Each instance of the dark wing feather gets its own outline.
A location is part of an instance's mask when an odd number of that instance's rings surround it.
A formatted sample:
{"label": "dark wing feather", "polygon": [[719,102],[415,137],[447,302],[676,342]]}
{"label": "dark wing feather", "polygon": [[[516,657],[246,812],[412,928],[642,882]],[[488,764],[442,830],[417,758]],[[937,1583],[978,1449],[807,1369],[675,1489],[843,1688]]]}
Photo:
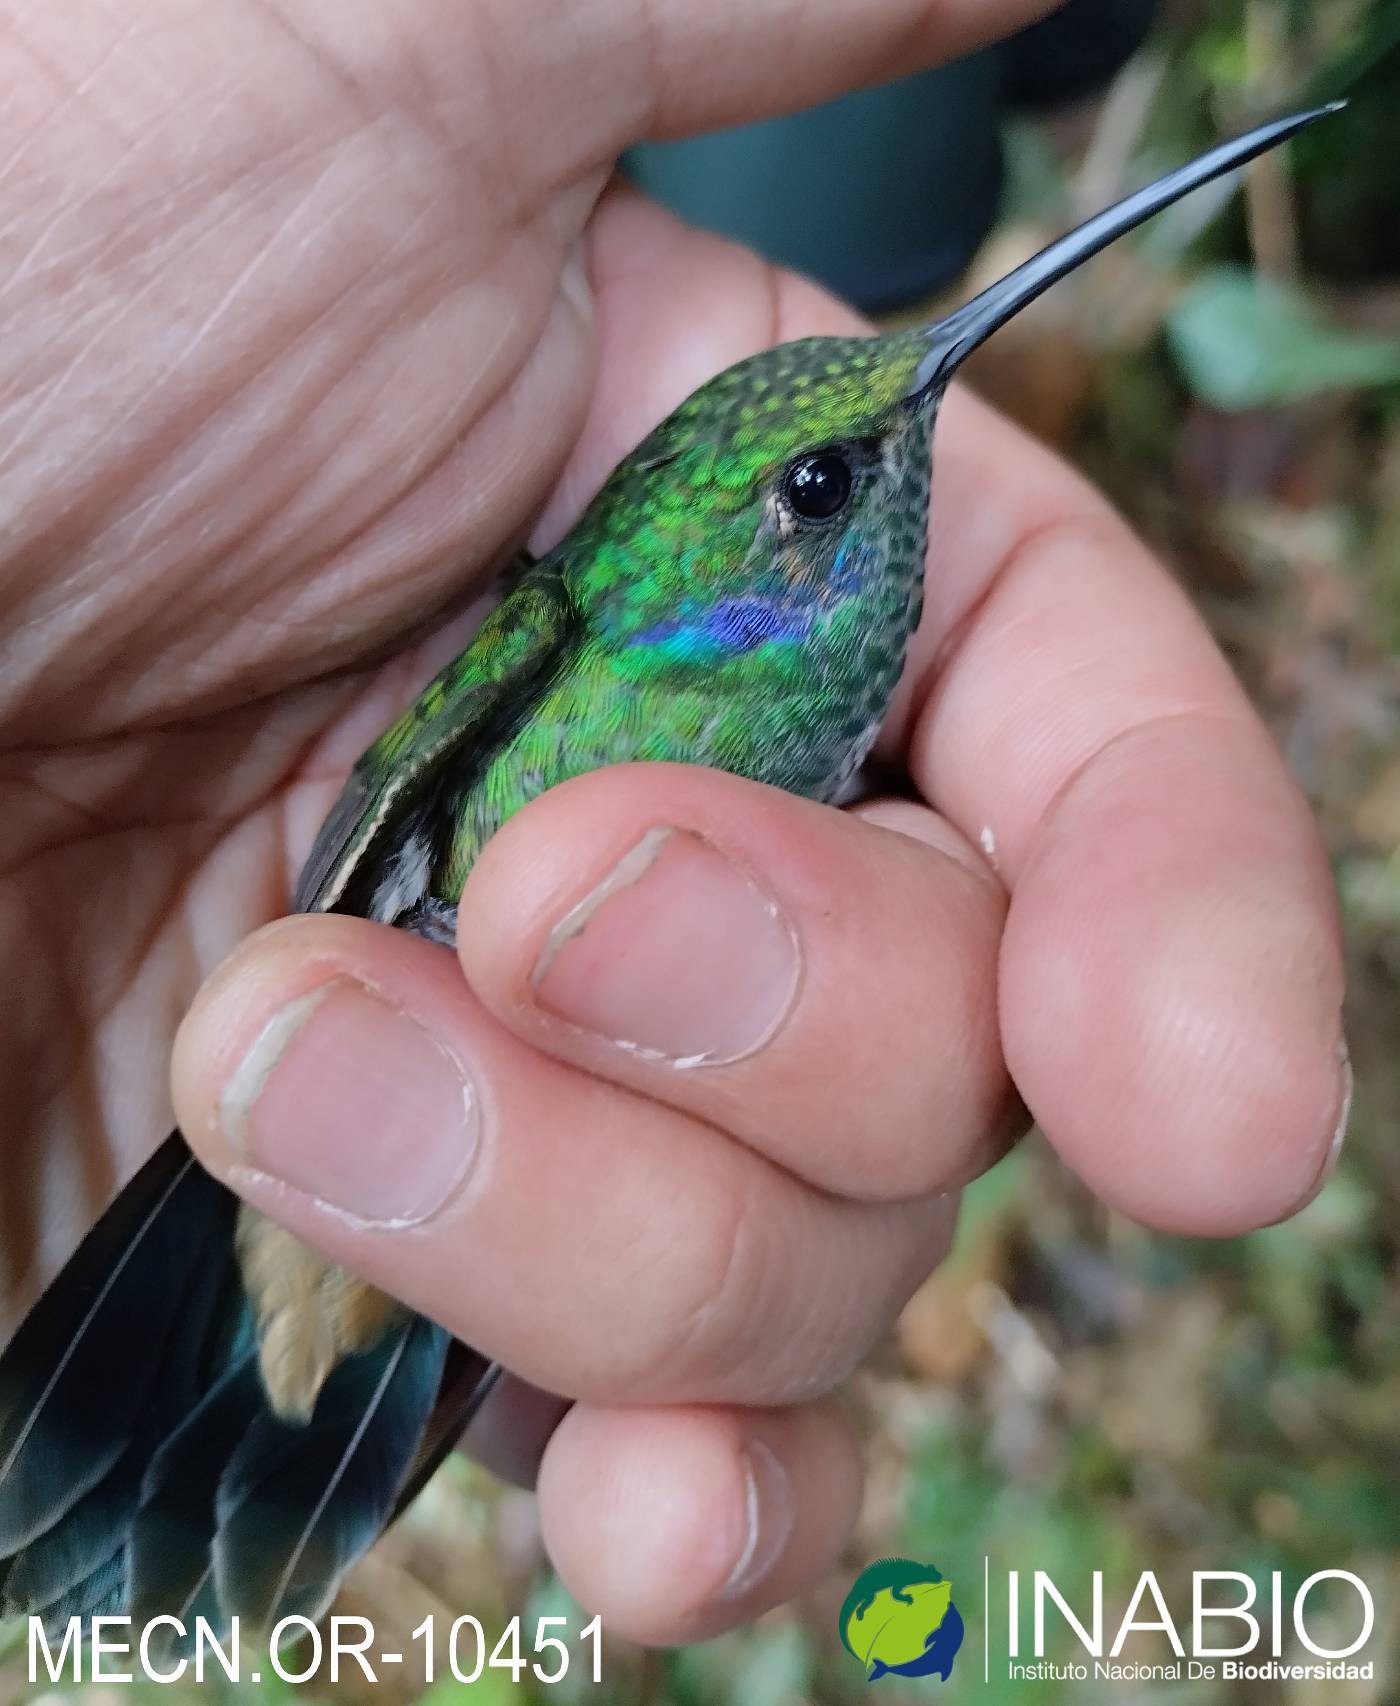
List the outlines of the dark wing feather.
{"label": "dark wing feather", "polygon": [[455,1341],[450,1345],[436,1400],[403,1485],[396,1500],[390,1521],[396,1520],[420,1493],[455,1446],[505,1371],[467,1346]]}
{"label": "dark wing feather", "polygon": [[15,1559],[6,1579],[3,1600],[4,1616],[36,1614],[81,1583],[119,1551],[135,1504],[128,1482],[130,1450],[97,1485],[90,1489],[59,1523],[30,1543]]}
{"label": "dark wing feather", "polygon": [[[197,1165],[180,1139],[172,1138],[157,1152],[109,1209],[25,1320],[0,1361],[0,1556],[14,1555],[65,1517],[112,1469],[142,1434],[166,1364],[166,1350],[172,1339],[187,1342],[187,1311],[211,1269],[211,1252],[222,1252],[225,1268],[232,1263],[231,1234],[236,1199]],[[141,1333],[139,1353],[134,1355],[129,1334]]]}
{"label": "dark wing feather", "polygon": [[116,1608],[124,1598],[126,1573],[124,1553],[118,1551],[101,1563],[81,1581],[75,1584],[42,1609],[44,1627],[50,1638],[61,1637],[65,1626],[72,1617],[87,1619]]}
{"label": "dark wing feather", "polygon": [[447,1334],[422,1317],[414,1317],[372,1349],[346,1359],[331,1374],[306,1425],[287,1425],[266,1412],[256,1420],[228,1463],[219,1487],[216,1506],[218,1526],[213,1545],[214,1580],[222,1612],[267,1628],[291,1613],[315,1619],[326,1610],[345,1571],[374,1543],[391,1515],[440,1384]]}
{"label": "dark wing feather", "polygon": [[332,910],[342,903],[350,879],[390,836],[403,811],[423,802],[431,781],[449,761],[473,746],[488,747],[488,731],[502,714],[519,706],[528,689],[557,668],[577,618],[558,570],[548,562],[533,566],[484,622],[467,649],[438,675],[409,709],[363,754],[315,841],[297,884],[295,911]]}
{"label": "dark wing feather", "polygon": [[[33,1538],[13,1560],[4,1584],[3,1602],[11,1615],[39,1610],[126,1544],[142,1499],[143,1482],[152,1454],[203,1397],[216,1371],[222,1368],[240,1333],[245,1346],[251,1346],[251,1323],[232,1262],[205,1258],[188,1278],[177,1330],[171,1331],[157,1362],[159,1371],[126,1448],[103,1477],[45,1532]],[[209,1191],[207,1200],[231,1216],[232,1205]],[[175,1208],[191,1206],[189,1196],[176,1196]],[[144,1321],[129,1324],[130,1333],[144,1332]],[[128,1342],[129,1359],[138,1348]],[[218,1233],[216,1222],[207,1230]]]}
{"label": "dark wing feather", "polygon": [[189,1413],[150,1460],[141,1491],[141,1506],[130,1534],[130,1609],[134,1624],[141,1625],[162,1614],[184,1620],[208,1583],[211,1569],[211,1547],[217,1525],[215,1506],[217,1488],[226,1466],[266,1404],[255,1355],[249,1350]]}

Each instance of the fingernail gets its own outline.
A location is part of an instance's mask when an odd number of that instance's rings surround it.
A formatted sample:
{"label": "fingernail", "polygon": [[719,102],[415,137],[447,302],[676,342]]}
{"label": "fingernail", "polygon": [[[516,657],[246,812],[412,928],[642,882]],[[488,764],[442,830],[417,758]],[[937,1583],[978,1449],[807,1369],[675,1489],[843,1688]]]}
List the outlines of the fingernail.
{"label": "fingernail", "polygon": [[1341,1080],[1338,1114],[1331,1141],[1312,1192],[1313,1197],[1322,1189],[1335,1171],[1345,1143],[1354,1094],[1354,1074],[1346,1041],[1341,1039],[1337,1051]]}
{"label": "fingernail", "polygon": [[764,1045],[788,1014],[800,979],[798,940],[772,897],[709,842],[688,831],[659,827],[648,832],[550,932],[531,978],[541,1008],[622,1048],[685,1067],[735,1061]]}
{"label": "fingernail", "polygon": [[428,1220],[464,1181],[478,1141],[479,1105],[467,1073],[453,1055],[416,1020],[354,980],[341,977],[293,1001],[270,1019],[226,1084],[219,1103],[220,1124],[237,1159],[364,1225],[405,1226]]}
{"label": "fingernail", "polygon": [[777,1455],[762,1441],[750,1439],[743,1455],[744,1528],[740,1552],[730,1576],[714,1598],[720,1602],[739,1600],[760,1583],[785,1550],[795,1525],[796,1506],[790,1477]]}

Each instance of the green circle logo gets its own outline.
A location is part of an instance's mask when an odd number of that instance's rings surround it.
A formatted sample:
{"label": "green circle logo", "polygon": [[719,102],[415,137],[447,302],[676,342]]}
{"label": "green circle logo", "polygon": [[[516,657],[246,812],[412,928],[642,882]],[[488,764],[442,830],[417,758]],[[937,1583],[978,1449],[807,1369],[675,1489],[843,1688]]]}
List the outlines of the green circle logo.
{"label": "green circle logo", "polygon": [[964,1637],[964,1624],[952,1597],[952,1585],[934,1567],[906,1559],[880,1559],[859,1574],[839,1613],[839,1634],[844,1645],[863,1666],[869,1682],[889,1673],[909,1677],[936,1675],[947,1681]]}

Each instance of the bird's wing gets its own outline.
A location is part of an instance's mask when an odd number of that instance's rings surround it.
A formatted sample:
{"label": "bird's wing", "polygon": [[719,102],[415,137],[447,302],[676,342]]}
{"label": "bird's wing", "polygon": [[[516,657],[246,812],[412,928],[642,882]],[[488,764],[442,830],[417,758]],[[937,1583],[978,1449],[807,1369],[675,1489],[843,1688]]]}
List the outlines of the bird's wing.
{"label": "bird's wing", "polygon": [[348,882],[391,830],[400,809],[421,799],[425,785],[441,768],[473,745],[485,745],[494,726],[555,671],[576,622],[576,613],[557,568],[547,561],[532,566],[485,621],[468,647],[431,682],[414,704],[362,755],[317,837],[298,882],[294,906],[297,911],[333,910],[342,902]]}

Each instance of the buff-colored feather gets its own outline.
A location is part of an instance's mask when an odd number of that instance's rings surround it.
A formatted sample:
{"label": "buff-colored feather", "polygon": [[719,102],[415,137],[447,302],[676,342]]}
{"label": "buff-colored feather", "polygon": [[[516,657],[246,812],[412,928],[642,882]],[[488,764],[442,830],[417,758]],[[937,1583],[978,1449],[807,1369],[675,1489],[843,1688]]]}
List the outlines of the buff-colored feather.
{"label": "buff-colored feather", "polygon": [[343,1357],[374,1344],[401,1308],[393,1300],[308,1247],[284,1229],[245,1207],[239,1215],[237,1242],[240,1270],[257,1318],[260,1343],[259,1360],[263,1383],[274,1411],[286,1420],[305,1421],[330,1373]]}

